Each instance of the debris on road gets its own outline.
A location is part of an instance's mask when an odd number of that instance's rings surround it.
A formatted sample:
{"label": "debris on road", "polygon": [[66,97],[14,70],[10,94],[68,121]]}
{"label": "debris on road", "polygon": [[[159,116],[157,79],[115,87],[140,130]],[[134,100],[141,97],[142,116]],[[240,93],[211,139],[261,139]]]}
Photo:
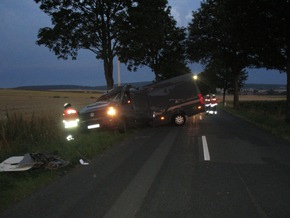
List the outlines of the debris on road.
{"label": "debris on road", "polygon": [[89,163],[84,161],[85,160],[81,159],[79,161],[81,165],[89,165]]}

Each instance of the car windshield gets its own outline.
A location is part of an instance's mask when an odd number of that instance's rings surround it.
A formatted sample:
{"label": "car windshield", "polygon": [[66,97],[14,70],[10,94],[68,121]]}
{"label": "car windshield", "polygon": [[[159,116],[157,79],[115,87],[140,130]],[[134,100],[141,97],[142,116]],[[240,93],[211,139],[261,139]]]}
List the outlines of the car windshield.
{"label": "car windshield", "polygon": [[120,93],[114,93],[112,94],[105,94],[101,96],[97,99],[97,102],[104,101],[111,101],[115,99]]}
{"label": "car windshield", "polygon": [[112,90],[105,94],[104,94],[97,99],[97,102],[103,101],[107,101],[118,100],[119,97],[120,99],[120,94],[122,89],[123,88],[119,87],[117,88],[116,88]]}

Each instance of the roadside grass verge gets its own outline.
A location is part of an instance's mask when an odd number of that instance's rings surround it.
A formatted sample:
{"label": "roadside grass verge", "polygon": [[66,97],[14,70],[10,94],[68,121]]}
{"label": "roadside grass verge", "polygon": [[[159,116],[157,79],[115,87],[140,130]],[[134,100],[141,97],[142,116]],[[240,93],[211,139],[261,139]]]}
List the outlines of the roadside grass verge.
{"label": "roadside grass verge", "polygon": [[232,106],[232,102],[228,102],[227,106],[222,108],[223,109],[244,119],[259,126],[260,127],[272,133],[285,139],[290,142],[290,124],[285,122],[286,116],[286,101],[282,100],[276,101],[240,101],[240,106],[239,110],[235,110]]}
{"label": "roadside grass verge", "polygon": [[42,187],[47,185],[59,177],[64,175],[78,164],[81,158],[89,162],[93,158],[127,137],[131,133],[121,134],[116,131],[92,131],[87,133],[75,132],[73,134],[74,140],[70,141],[66,140],[67,133],[63,127],[59,117],[48,116],[36,117],[32,115],[30,118],[25,117],[20,114],[7,114],[5,120],[0,121],[0,162],[12,156],[22,156],[26,153],[54,153],[62,159],[71,162],[68,166],[55,170],[51,170],[40,168],[31,169],[26,171],[18,172],[0,172],[0,211],[4,210],[12,204],[28,196]]}

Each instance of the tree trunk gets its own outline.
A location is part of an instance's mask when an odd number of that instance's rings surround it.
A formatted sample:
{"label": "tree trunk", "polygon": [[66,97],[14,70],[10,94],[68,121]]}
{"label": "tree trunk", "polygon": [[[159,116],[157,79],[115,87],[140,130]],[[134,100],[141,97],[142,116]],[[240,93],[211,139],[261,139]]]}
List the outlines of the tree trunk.
{"label": "tree trunk", "polygon": [[226,89],[224,87],[223,92],[223,106],[226,106],[225,97],[226,93]]}
{"label": "tree trunk", "polygon": [[105,80],[106,78],[107,88],[108,90],[112,89],[114,87],[113,72],[113,59],[107,58],[104,59]]}
{"label": "tree trunk", "polygon": [[[286,76],[287,78],[287,93],[286,91],[287,97],[287,101],[286,116],[286,122],[289,123],[290,123],[290,63],[288,63],[289,67],[287,66]],[[289,60],[288,62],[290,62]]]}
{"label": "tree trunk", "polygon": [[235,71],[234,74],[235,75],[234,78],[234,109],[237,109],[238,111],[239,107],[239,81],[240,71]]}
{"label": "tree trunk", "polygon": [[227,74],[225,70],[224,82],[223,87],[223,106],[226,106],[225,95],[226,97],[227,85],[228,81],[227,78]]}

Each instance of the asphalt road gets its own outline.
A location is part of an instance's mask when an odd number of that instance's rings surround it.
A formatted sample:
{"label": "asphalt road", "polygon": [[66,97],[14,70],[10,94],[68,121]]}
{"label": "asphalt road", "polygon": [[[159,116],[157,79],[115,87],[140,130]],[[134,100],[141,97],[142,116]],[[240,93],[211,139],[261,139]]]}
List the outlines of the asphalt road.
{"label": "asphalt road", "polygon": [[67,175],[62,177],[52,184],[15,205],[0,215],[4,218],[31,217],[66,217],[70,218],[91,217],[122,217],[126,218],[133,217],[165,217],[231,217],[290,217],[290,144],[259,129],[255,126],[219,110],[218,115],[198,115],[189,119],[185,126],[181,127],[167,126],[142,129],[129,139],[117,145],[107,152],[97,157],[87,166],[79,166]]}

